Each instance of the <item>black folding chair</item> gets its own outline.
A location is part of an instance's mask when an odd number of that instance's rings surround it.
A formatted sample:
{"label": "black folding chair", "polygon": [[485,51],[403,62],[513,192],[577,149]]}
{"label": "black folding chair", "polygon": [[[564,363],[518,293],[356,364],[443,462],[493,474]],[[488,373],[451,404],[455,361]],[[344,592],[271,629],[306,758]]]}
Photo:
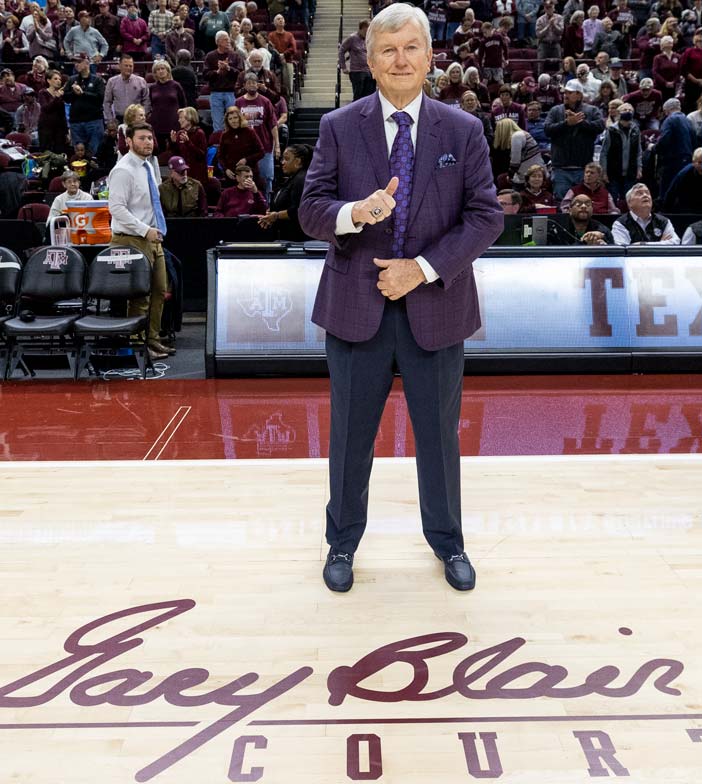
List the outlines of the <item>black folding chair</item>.
{"label": "black folding chair", "polygon": [[73,326],[77,345],[78,357],[75,367],[75,379],[79,378],[88,365],[91,355],[115,355],[126,349],[132,350],[143,378],[146,377],[147,366],[153,370],[146,343],[146,335],[148,331],[149,315],[117,317],[103,314],[100,307],[107,301],[134,299],[150,295],[151,285],[151,266],[146,256],[136,249],[128,246],[107,247],[95,257],[88,270],[87,297],[96,299],[96,312],[79,318]]}
{"label": "black folding chair", "polygon": [[4,337],[3,324],[14,316],[22,269],[20,259],[14,252],[6,248],[0,247],[0,379],[4,378],[9,354]]}
{"label": "black folding chair", "polygon": [[72,337],[73,324],[84,312],[84,284],[86,264],[82,254],[70,247],[49,246],[40,248],[31,255],[23,269],[15,309],[16,315],[4,322],[3,329],[7,342],[8,358],[5,365],[3,378],[10,378],[27,353],[43,355],[61,353],[66,355],[70,368],[74,371],[76,351]]}

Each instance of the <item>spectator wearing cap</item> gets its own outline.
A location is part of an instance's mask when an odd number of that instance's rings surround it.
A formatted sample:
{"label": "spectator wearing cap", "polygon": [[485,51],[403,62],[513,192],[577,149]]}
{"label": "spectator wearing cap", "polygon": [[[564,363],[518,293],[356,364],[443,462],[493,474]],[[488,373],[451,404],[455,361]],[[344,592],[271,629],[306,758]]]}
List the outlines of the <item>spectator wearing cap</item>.
{"label": "spectator wearing cap", "polygon": [[110,12],[110,7],[109,0],[99,0],[98,7],[98,14],[94,17],[93,24],[94,28],[101,34],[108,44],[108,57],[113,58],[121,53],[122,49],[122,40],[120,32],[120,21],[116,15]]}
{"label": "spectator wearing cap", "polygon": [[639,90],[627,94],[621,97],[623,101],[632,105],[634,109],[636,119],[641,130],[658,130],[660,125],[659,118],[663,103],[661,93],[653,88],[653,82],[652,78],[646,77],[640,81]]}
{"label": "spectator wearing cap", "polygon": [[189,166],[182,156],[171,156],[168,161],[169,177],[159,185],[159,193],[165,217],[205,217],[207,213],[207,200],[203,185],[197,180],[189,177]]}
{"label": "spectator wearing cap", "polygon": [[563,105],[554,106],[548,113],[545,124],[545,131],[551,142],[552,173],[554,197],[560,201],[572,186],[577,185],[582,179],[585,166],[593,160],[595,140],[604,129],[604,121],[600,112],[596,108],[583,103],[582,86],[578,80],[571,80],[566,85]]}
{"label": "spectator wearing cap", "polygon": [[22,103],[22,97],[28,88],[23,84],[16,82],[14,73],[10,68],[5,68],[0,73],[0,108],[14,116],[15,113]]}
{"label": "spectator wearing cap", "polygon": [[30,135],[33,144],[38,144],[38,122],[41,109],[36,99],[36,92],[31,88],[27,88],[22,96],[22,103],[17,110],[15,117],[15,123],[19,131]]}
{"label": "spectator wearing cap", "polygon": [[615,244],[611,231],[601,223],[593,219],[593,202],[587,194],[579,194],[573,198],[566,225],[562,226],[554,221],[549,223],[547,239],[547,245],[602,245]]}
{"label": "spectator wearing cap", "polygon": [[547,114],[553,106],[563,103],[560,91],[556,85],[552,83],[550,74],[540,74],[538,78],[537,88],[534,94],[534,100],[539,104],[542,114]]}
{"label": "spectator wearing cap", "polygon": [[103,113],[103,105],[105,86],[104,80],[100,76],[91,73],[91,67],[86,55],[82,52],[82,57],[75,62],[76,74],[69,78],[64,89],[64,101],[70,105],[69,116],[72,144],[83,143],[93,153],[97,151],[104,132]]}
{"label": "spectator wearing cap", "polygon": [[671,183],[662,201],[662,207],[665,212],[684,213],[694,213],[699,212],[702,201],[702,146],[694,150],[692,157],[692,162],[681,169]]}
{"label": "spectator wearing cap", "polygon": [[119,61],[119,73],[109,79],[106,84],[103,105],[104,118],[106,122],[114,119],[119,123],[123,122],[124,113],[131,104],[141,104],[148,114],[151,110],[149,90],[146,80],[142,77],[134,74],[134,60],[131,54],[123,53]]}
{"label": "spectator wearing cap", "polygon": [[78,25],[70,29],[64,39],[63,46],[67,58],[76,61],[84,54],[91,63],[99,63],[108,55],[108,43],[99,31],[92,27],[90,14],[86,11],[81,11],[78,16]]}
{"label": "spectator wearing cap", "polygon": [[37,101],[40,106],[40,113],[38,123],[38,129],[39,145],[41,150],[61,154],[65,153],[68,131],[65,109],[64,94],[61,73],[57,70],[48,70],[47,75],[47,87],[38,93]]}
{"label": "spectator wearing cap", "polygon": [[214,217],[238,217],[242,215],[265,215],[268,207],[266,200],[258,189],[253,174],[252,168],[246,164],[238,164],[235,169],[235,185],[222,191],[220,198],[214,213]]}
{"label": "spectator wearing cap", "polygon": [[508,44],[502,36],[497,33],[490,22],[483,22],[481,29],[482,36],[478,41],[478,59],[483,72],[483,76],[488,83],[502,83],[504,79],[504,67],[508,59]]}
{"label": "spectator wearing cap", "polygon": [[694,133],[686,117],[681,111],[681,105],[679,100],[675,98],[670,98],[663,105],[665,118],[661,126],[661,133],[656,145],[657,167],[660,174],[660,192],[661,196],[666,194],[674,178],[685,166],[691,162],[695,143]]}
{"label": "spectator wearing cap", "polygon": [[90,193],[80,189],[80,179],[77,173],[71,170],[65,170],[61,176],[61,181],[64,188],[64,192],[58,195],[51,204],[49,218],[56,217],[66,212],[67,208],[66,201],[89,201],[94,199]]}
{"label": "spectator wearing cap", "polygon": [[498,98],[492,110],[493,125],[496,125],[501,119],[512,119],[522,130],[526,130],[526,114],[524,108],[521,104],[514,102],[512,95],[512,88],[505,84],[500,87],[498,94]]}
{"label": "spectator wearing cap", "polygon": [[157,0],[157,7],[149,13],[148,26],[150,37],[151,51],[154,58],[166,56],[166,37],[173,25],[174,13],[167,8],[168,3],[167,0]]}
{"label": "spectator wearing cap", "polygon": [[563,37],[563,55],[578,58],[582,58],[584,53],[584,42],[583,25],[585,17],[583,11],[579,10],[573,12],[565,29]]}
{"label": "spectator wearing cap", "polygon": [[629,92],[628,84],[626,79],[623,74],[623,63],[621,59],[616,57],[609,60],[610,79],[615,86],[618,95],[622,96]]}
{"label": "spectator wearing cap", "polygon": [[673,51],[674,39],[670,36],[662,36],[660,44],[662,52],[654,57],[653,64],[653,77],[655,86],[660,92],[664,100],[675,96],[677,86],[681,76],[681,55]]}
{"label": "spectator wearing cap", "polygon": [[149,33],[148,26],[145,20],[140,17],[136,3],[131,0],[127,6],[127,15],[123,17],[120,23],[120,33],[123,43],[123,53],[142,56],[146,54],[149,41]]}
{"label": "spectator wearing cap", "polygon": [[624,246],[646,244],[677,245],[681,243],[670,220],[666,216],[652,212],[653,202],[648,187],[642,183],[637,183],[627,192],[626,197],[628,212],[616,218],[612,226],[612,232],[615,244]]}
{"label": "spectator wearing cap", "polygon": [[514,94],[513,99],[516,103],[526,106],[534,100],[534,96],[536,89],[536,82],[532,76],[527,76],[518,84]]}
{"label": "spectator wearing cap", "polygon": [[551,0],[545,0],[544,5],[544,14],[537,19],[536,24],[536,35],[538,42],[538,58],[542,61],[548,59],[560,60],[562,55],[561,42],[564,31],[564,20],[562,16],[555,11],[555,3]]}
{"label": "spectator wearing cap", "polygon": [[5,24],[1,39],[2,43],[0,51],[0,60],[6,63],[22,62],[29,60],[29,43],[25,34],[19,27],[19,20],[16,16],[12,15],[5,18]]}
{"label": "spectator wearing cap", "polygon": [[599,162],[603,170],[603,178],[613,199],[617,202],[624,199],[626,194],[642,176],[643,167],[642,146],[640,130],[634,121],[633,106],[622,102],[617,108],[615,122],[608,126],[604,134]]}
{"label": "spectator wearing cap", "polygon": [[573,198],[578,195],[585,194],[591,199],[595,214],[611,214],[618,215],[620,211],[615,204],[603,181],[603,170],[601,165],[595,162],[590,162],[584,167],[583,181],[569,189],[560,204],[561,211],[565,213],[569,212]]}
{"label": "spectator wearing cap", "polygon": [[208,179],[207,158],[207,140],[204,132],[199,125],[199,116],[195,108],[187,106],[178,110],[177,117],[179,129],[170,132],[170,147],[176,154],[185,159],[192,177],[205,185]]}
{"label": "spectator wearing cap", "polygon": [[680,72],[684,79],[685,111],[690,112],[694,110],[698,99],[702,94],[702,26],[695,31],[693,39],[693,47],[687,49],[682,56],[680,66]]}

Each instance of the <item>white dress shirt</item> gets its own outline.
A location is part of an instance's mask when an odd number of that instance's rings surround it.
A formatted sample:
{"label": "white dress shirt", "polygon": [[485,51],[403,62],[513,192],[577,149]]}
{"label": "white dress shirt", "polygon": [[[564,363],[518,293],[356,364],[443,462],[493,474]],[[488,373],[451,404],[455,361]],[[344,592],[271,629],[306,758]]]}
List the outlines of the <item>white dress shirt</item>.
{"label": "white dress shirt", "polygon": [[145,161],[130,151],[120,159],[110,173],[108,180],[109,196],[109,206],[112,232],[136,236],[145,237],[149,229],[157,227],[151,197],[145,164],[150,167],[153,177],[153,169],[148,161]]}
{"label": "white dress shirt", "polygon": [[[378,92],[383,117],[388,159],[391,154],[394,141],[398,131],[398,127],[391,115],[399,110],[384,97],[381,92]],[[337,215],[335,234],[340,235],[361,232],[366,224],[356,226],[351,217],[353,208],[356,202],[348,202],[342,206]],[[416,151],[417,129],[421,105],[424,93],[420,92],[418,96],[402,110],[412,117],[413,122],[410,128],[411,140]],[[435,281],[440,277],[424,257],[418,255],[415,259],[424,273],[427,284]]]}
{"label": "white dress shirt", "polygon": [[[681,240],[676,233],[671,221],[668,220],[662,232],[660,240],[654,241],[649,241],[644,244],[679,245]],[[612,233],[615,244],[620,245],[628,245],[632,244],[629,232],[621,222],[615,221],[612,226]],[[651,221],[653,215],[646,221],[631,211],[631,216],[635,221],[644,231]]]}

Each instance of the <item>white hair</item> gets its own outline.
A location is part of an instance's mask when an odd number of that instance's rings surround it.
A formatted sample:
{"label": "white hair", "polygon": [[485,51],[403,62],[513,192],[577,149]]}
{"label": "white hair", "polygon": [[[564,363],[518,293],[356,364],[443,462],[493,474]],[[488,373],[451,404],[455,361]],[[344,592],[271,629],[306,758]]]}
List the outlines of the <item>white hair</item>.
{"label": "white hair", "polygon": [[215,43],[216,43],[224,37],[228,39],[230,38],[229,33],[223,30],[221,30],[216,33],[215,38]]}
{"label": "white hair", "polygon": [[692,158],[693,162],[696,158],[702,158],[702,147],[698,147],[693,151]]}
{"label": "white hair", "polygon": [[672,36],[665,35],[667,36],[663,36],[660,40],[660,46],[662,47],[667,44],[673,45],[674,44],[674,40]]}
{"label": "white hair", "polygon": [[635,191],[645,188],[649,190],[647,186],[643,183],[637,183],[631,187],[626,193],[625,198],[627,205],[629,205],[633,196]]}
{"label": "white hair", "polygon": [[478,77],[479,82],[479,71],[477,67],[473,66],[468,66],[470,67],[466,68],[463,80],[465,84],[469,84],[470,77],[474,75]]}
{"label": "white hair", "polygon": [[681,104],[679,99],[675,98],[670,98],[664,102],[663,107],[664,112],[669,113],[677,112],[681,111]]}
{"label": "white hair", "polygon": [[403,3],[394,3],[384,9],[372,19],[366,35],[366,48],[369,56],[371,56],[375,34],[384,32],[393,33],[397,32],[408,23],[413,22],[417,25],[424,37],[427,51],[431,49],[432,41],[429,22],[425,13],[419,8]]}

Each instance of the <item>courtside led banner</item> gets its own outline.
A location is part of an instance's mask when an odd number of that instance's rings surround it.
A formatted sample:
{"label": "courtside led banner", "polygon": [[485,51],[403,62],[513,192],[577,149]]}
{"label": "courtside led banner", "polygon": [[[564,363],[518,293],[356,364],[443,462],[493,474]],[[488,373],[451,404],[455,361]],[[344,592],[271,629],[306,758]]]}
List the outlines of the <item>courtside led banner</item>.
{"label": "courtside led banner", "polygon": [[[611,246],[598,255],[586,255],[580,248],[560,249],[560,255],[537,255],[521,252],[483,257],[474,264],[481,305],[483,327],[465,343],[465,354],[566,351],[570,353],[615,352],[702,351],[702,255],[675,254],[635,255]],[[286,354],[324,355],[324,332],[310,322],[313,303],[324,262],[322,258],[218,258],[217,267],[215,352],[220,356]]]}

